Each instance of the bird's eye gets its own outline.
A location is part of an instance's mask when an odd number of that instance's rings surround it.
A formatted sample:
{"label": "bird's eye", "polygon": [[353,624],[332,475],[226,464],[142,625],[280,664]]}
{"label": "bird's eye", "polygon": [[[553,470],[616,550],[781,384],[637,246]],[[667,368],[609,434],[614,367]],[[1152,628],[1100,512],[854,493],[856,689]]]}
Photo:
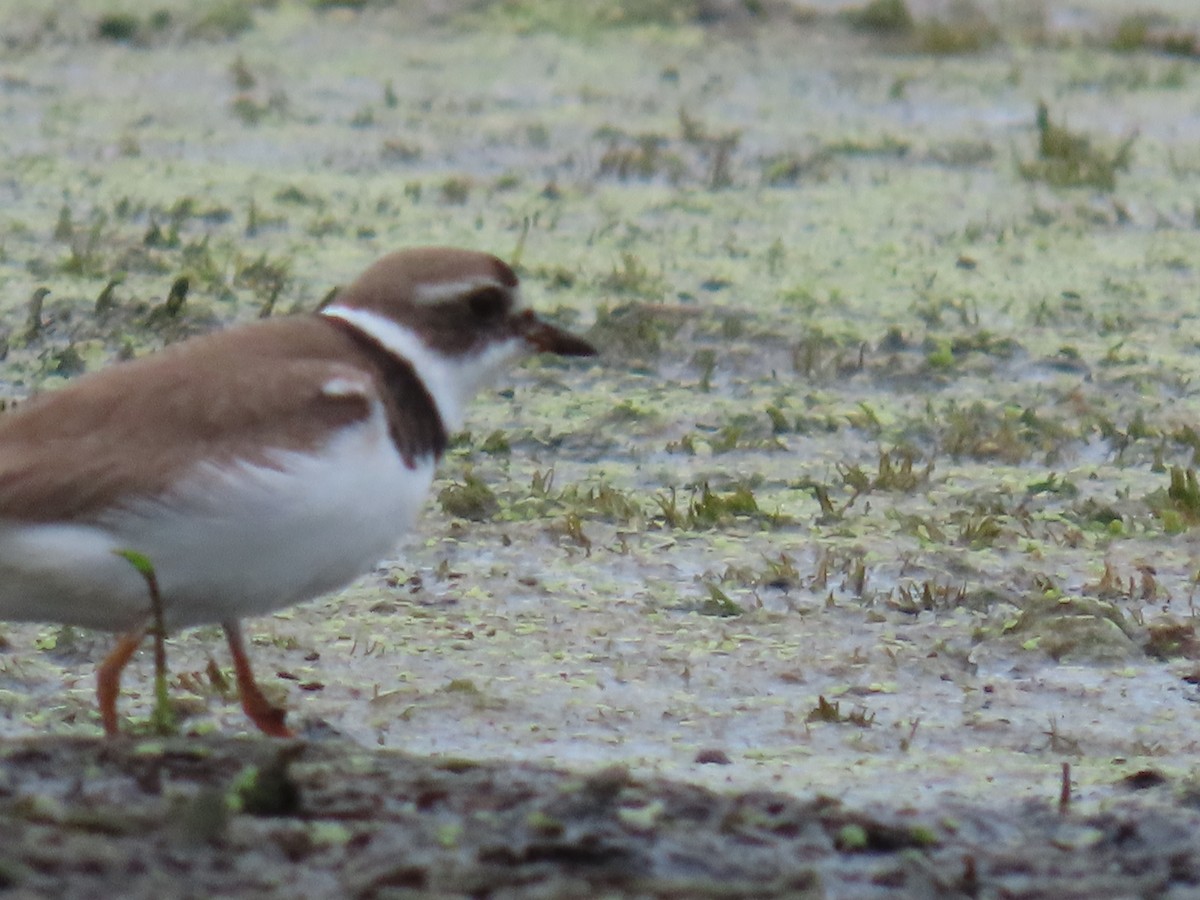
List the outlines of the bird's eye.
{"label": "bird's eye", "polygon": [[467,296],[467,303],[472,313],[477,319],[486,320],[497,318],[506,313],[510,303],[508,293],[497,286],[488,286],[475,290]]}

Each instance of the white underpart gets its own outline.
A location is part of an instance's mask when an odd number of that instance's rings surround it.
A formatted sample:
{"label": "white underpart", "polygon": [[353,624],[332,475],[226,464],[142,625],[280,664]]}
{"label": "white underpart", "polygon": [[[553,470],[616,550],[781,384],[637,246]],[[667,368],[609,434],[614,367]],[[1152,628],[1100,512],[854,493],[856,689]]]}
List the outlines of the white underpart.
{"label": "white underpart", "polygon": [[513,359],[527,352],[526,341],[518,336],[488,344],[481,351],[463,356],[449,357],[433,350],[411,329],[375,312],[333,304],[322,311],[322,315],[339,318],[373,338],[392,353],[407,360],[428,390],[448,431],[457,431],[463,427],[466,404],[483,385],[506,368]]}
{"label": "white underpart", "polygon": [[115,551],[135,549],[154,564],[170,627],[181,627],[263,614],[341,588],[386,556],[414,522],[432,483],[435,462],[428,456],[409,469],[392,445],[380,404],[368,421],[339,431],[318,453],[280,452],[273,467],[242,464],[220,470],[206,463],[198,467],[165,499],[140,502],[129,509],[111,513],[100,524],[0,524],[0,620],[52,621],[111,630],[131,629],[145,620],[149,607],[147,588],[141,576]]}

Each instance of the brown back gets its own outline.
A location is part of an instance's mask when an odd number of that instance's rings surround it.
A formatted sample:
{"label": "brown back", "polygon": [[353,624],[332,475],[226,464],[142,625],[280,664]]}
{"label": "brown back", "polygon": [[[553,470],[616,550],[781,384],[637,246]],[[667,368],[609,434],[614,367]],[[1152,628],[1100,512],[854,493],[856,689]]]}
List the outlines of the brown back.
{"label": "brown back", "polygon": [[[345,333],[320,316],[307,316],[265,321],[185,341],[143,359],[117,365],[83,377],[63,389],[43,395],[0,418],[0,520],[38,522],[94,519],[119,501],[162,494],[202,459],[223,465],[238,460],[271,466],[274,451],[316,449],[336,430],[369,417],[371,394],[384,397],[393,441],[409,463],[424,453],[438,454],[445,445],[444,431],[433,407],[414,406],[396,392],[413,389],[388,373]],[[337,378],[363,390],[331,391],[325,387]],[[431,409],[438,427],[431,429],[425,420]]]}

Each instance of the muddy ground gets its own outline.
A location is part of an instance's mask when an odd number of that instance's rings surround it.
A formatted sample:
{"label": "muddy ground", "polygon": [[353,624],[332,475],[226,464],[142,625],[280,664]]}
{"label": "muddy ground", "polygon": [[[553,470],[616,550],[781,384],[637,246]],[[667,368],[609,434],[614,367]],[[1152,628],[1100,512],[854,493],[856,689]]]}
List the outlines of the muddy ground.
{"label": "muddy ground", "polygon": [[[603,348],[597,361],[533,361],[478,400],[446,461],[427,515],[391,561],[344,593],[247,625],[262,683],[287,705],[303,740],[287,747],[246,737],[216,629],[180,634],[167,645],[182,736],[99,744],[92,675],[111,638],[52,626],[0,625],[0,878],[14,895],[543,896],[1198,896],[1197,635],[1200,412],[1196,259],[1200,248],[1200,18],[1191,2],[839,3],[160,3],[89,2],[3,5],[0,66],[0,289],[6,403],[133,353],[231,322],[307,309],[387,250],[423,242],[474,246],[516,260],[531,302]],[[152,704],[147,658],[129,669],[121,707],[136,735]],[[285,788],[246,802],[264,770]],[[181,309],[166,302],[178,277],[191,288]]]}
{"label": "muddy ground", "polygon": [[717,793],[684,782],[636,778],[622,765],[578,774],[528,764],[417,756],[326,742],[286,744],[210,737],[141,743],[56,738],[13,743],[3,749],[0,875],[6,896],[96,897],[261,896],[296,897],[625,897],[1045,897],[1064,898],[1194,896],[1200,865],[1195,849],[1196,811],[1117,803],[1102,811],[1065,815],[1047,804],[989,807],[952,803],[924,816],[903,807],[850,807],[826,795],[797,796],[762,791]]}

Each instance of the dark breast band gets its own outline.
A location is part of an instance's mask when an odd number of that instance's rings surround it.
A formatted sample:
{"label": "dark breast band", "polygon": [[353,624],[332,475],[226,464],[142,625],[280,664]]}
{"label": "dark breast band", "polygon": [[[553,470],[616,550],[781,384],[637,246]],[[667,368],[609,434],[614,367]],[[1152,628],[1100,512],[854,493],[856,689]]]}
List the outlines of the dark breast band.
{"label": "dark breast band", "polygon": [[346,336],[353,344],[375,373],[382,388],[382,396],[387,416],[390,439],[407,466],[414,469],[420,459],[431,455],[436,462],[448,447],[448,434],[434,400],[409,361],[394,354],[373,337],[343,319],[333,316],[319,315],[321,319]]}

